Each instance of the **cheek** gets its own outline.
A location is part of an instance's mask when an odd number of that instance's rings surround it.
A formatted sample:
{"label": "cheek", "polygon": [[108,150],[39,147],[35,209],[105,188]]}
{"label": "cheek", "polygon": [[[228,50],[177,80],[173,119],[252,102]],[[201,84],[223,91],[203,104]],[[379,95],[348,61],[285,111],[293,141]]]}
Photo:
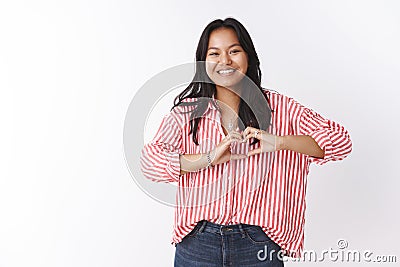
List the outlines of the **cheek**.
{"label": "cheek", "polygon": [[243,65],[242,70],[243,74],[246,74],[248,69],[248,65],[246,61]]}
{"label": "cheek", "polygon": [[248,66],[249,66],[247,58],[244,54],[243,56],[237,58],[236,61],[236,65],[237,63],[242,70],[244,74],[246,74]]}
{"label": "cheek", "polygon": [[207,74],[210,76],[212,75],[215,70],[215,69],[217,65],[217,63],[216,63],[211,60],[206,59],[205,65]]}
{"label": "cheek", "polygon": [[242,68],[244,73],[246,73],[248,68],[248,60],[246,56],[243,56],[240,61],[241,68]]}

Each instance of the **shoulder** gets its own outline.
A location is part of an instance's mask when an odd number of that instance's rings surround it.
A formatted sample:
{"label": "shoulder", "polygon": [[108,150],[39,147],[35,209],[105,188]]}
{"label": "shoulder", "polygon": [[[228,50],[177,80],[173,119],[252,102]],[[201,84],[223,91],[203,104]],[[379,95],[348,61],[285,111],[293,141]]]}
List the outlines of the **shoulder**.
{"label": "shoulder", "polygon": [[309,111],[313,111],[309,108],[308,108],[299,102],[294,98],[283,94],[278,92],[278,91],[270,89],[263,89],[264,91],[267,95],[271,110],[273,111],[276,116],[290,116],[288,117],[298,116],[306,111],[311,112]]}
{"label": "shoulder", "polygon": [[277,106],[286,105],[291,103],[294,99],[279,92],[273,89],[263,88],[262,89],[263,91],[267,96],[272,109],[273,109]]}
{"label": "shoulder", "polygon": [[189,121],[190,121],[190,116],[192,112],[195,107],[194,102],[196,102],[197,98],[185,98],[176,106],[171,109],[169,113],[165,115],[170,121],[175,123],[179,125],[183,125]]}
{"label": "shoulder", "polygon": [[179,113],[179,114],[183,112],[188,112],[192,111],[195,107],[197,105],[193,104],[197,101],[197,98],[184,98],[179,105],[174,107],[171,111],[173,113]]}

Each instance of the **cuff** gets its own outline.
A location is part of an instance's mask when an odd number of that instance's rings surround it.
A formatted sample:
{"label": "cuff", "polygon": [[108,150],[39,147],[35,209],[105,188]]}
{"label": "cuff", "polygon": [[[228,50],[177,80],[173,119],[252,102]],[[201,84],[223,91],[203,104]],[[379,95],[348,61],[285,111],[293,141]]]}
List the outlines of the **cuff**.
{"label": "cuff", "polygon": [[180,173],[181,168],[180,167],[179,153],[175,152],[166,152],[166,155],[165,155],[168,162],[165,170],[167,174],[171,179],[172,180],[178,182],[181,174]]}
{"label": "cuff", "polygon": [[318,130],[308,135],[310,136],[314,139],[321,149],[324,150],[324,158],[318,158],[310,156],[309,157],[309,161],[315,163],[319,165],[322,165],[329,161],[333,158],[333,146],[327,130]]}

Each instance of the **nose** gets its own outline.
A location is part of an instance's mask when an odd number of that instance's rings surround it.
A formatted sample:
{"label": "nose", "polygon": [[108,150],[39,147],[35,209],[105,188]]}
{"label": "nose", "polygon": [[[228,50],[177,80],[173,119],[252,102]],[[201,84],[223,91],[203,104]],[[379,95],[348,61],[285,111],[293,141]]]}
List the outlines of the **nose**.
{"label": "nose", "polygon": [[227,53],[222,53],[221,56],[220,61],[222,64],[229,65],[231,64],[231,59],[229,54]]}

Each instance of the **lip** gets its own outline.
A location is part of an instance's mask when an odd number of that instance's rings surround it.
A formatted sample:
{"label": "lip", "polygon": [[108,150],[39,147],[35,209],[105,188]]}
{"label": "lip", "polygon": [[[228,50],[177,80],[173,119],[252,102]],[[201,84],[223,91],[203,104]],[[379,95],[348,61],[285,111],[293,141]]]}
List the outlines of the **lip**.
{"label": "lip", "polygon": [[[219,75],[224,76],[229,76],[234,74],[237,70],[233,68],[228,68],[224,69],[221,69],[217,71],[216,71]],[[222,73],[219,71],[230,71],[228,72],[224,72],[226,73],[222,72]]]}

